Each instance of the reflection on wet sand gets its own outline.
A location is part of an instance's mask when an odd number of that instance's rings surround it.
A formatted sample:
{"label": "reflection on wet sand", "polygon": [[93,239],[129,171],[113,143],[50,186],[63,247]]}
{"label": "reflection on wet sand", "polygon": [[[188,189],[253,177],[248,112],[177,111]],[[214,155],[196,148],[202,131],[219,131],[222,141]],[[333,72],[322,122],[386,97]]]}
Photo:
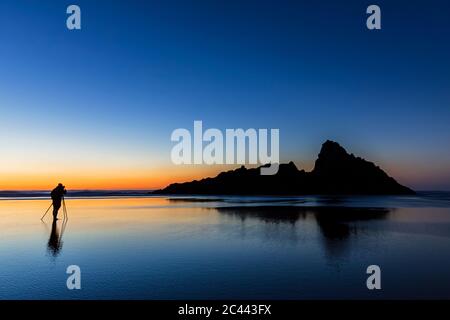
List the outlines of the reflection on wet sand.
{"label": "reflection on wet sand", "polygon": [[[388,218],[390,213],[393,209],[383,208],[367,208],[345,207],[312,207],[290,206],[254,206],[250,207],[242,206],[237,207],[219,207],[215,209],[220,213],[229,216],[238,217],[243,223],[248,219],[256,219],[265,223],[274,225],[285,224],[295,226],[298,221],[302,220],[314,221],[318,227],[323,238],[326,251],[332,255],[339,255],[345,252],[346,247],[346,243],[350,236],[356,236],[367,229],[367,225],[362,222],[366,221],[379,220],[384,220]],[[297,239],[296,235],[285,235],[292,239]],[[291,230],[291,232],[296,232],[295,228],[284,229],[284,231]]]}
{"label": "reflection on wet sand", "polygon": [[57,257],[60,253],[62,249],[63,243],[62,238],[66,225],[67,221],[65,220],[62,222],[61,231],[57,224],[57,220],[53,220],[50,234],[47,245],[47,249],[50,254],[54,257]]}
{"label": "reflection on wet sand", "polygon": [[[368,200],[357,198],[341,200],[308,198],[306,203],[293,204],[287,199],[280,199],[230,198],[219,201],[175,201],[159,198],[70,199],[66,202],[71,218],[64,233],[62,219],[53,224],[48,215],[43,223],[40,219],[48,206],[48,200],[0,200],[0,272],[1,276],[0,299],[156,299],[225,299],[229,298],[250,299],[339,299],[345,298],[366,299],[374,295],[366,289],[366,267],[371,264],[378,264],[388,271],[389,286],[384,288],[378,297],[385,299],[428,298],[442,299],[449,296],[450,242],[450,207],[416,207],[417,200],[413,199],[413,206],[394,204],[392,198]],[[64,287],[67,265],[81,264],[90,270],[82,277],[92,286],[75,294]],[[407,279],[414,279],[414,287],[409,283]],[[375,207],[396,209],[370,209]]]}
{"label": "reflection on wet sand", "polygon": [[367,208],[345,207],[312,207],[290,206],[253,206],[249,207],[243,206],[235,207],[217,207],[216,209],[219,213],[236,216],[243,220],[250,218],[254,218],[267,223],[289,223],[294,224],[299,220],[305,220],[309,215],[314,216],[324,236],[328,238],[345,238],[349,235],[350,231],[348,224],[352,222],[383,219],[387,219],[389,212],[393,209],[383,208]]}

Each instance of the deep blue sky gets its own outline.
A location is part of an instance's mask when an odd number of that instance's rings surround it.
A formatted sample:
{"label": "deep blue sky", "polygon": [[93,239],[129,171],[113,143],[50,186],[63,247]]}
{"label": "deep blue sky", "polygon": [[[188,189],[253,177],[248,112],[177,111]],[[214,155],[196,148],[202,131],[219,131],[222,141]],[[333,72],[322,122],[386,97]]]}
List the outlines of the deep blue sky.
{"label": "deep blue sky", "polygon": [[[24,179],[42,179],[47,176],[64,178],[64,172],[99,171],[106,167],[113,171],[129,168],[144,171],[151,187],[152,171],[170,163],[171,131],[180,127],[192,127],[194,120],[203,120],[205,127],[228,128],[280,128],[281,158],[286,161],[293,159],[301,167],[310,170],[323,140],[335,139],[350,151],[374,161],[403,183],[419,189],[450,189],[450,3],[446,1],[104,1],[40,1],[2,0],[0,4],[0,127],[2,156],[0,174],[8,178],[0,179],[4,186],[18,174]],[[82,31],[66,30],[66,6],[78,3],[82,12]],[[366,28],[366,7],[377,3],[382,9],[382,30],[370,31]]]}

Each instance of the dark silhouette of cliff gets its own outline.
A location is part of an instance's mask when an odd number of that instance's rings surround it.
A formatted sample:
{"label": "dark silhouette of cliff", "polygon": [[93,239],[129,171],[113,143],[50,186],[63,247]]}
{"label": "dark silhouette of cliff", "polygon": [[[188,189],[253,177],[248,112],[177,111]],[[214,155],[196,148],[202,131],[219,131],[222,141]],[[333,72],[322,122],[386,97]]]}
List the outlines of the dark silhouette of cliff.
{"label": "dark silhouette of cliff", "polygon": [[213,194],[236,195],[291,195],[314,194],[333,194],[337,195],[368,194],[390,195],[415,194],[413,190],[401,185],[377,166],[371,162],[347,153],[345,149],[335,142],[327,141],[323,144],[314,168],[311,172],[299,171],[294,163],[280,164],[277,174],[273,175],[260,175],[260,168],[247,169],[243,166],[238,169],[220,173],[215,177],[183,183],[174,183],[163,189],[152,192],[156,194]]}

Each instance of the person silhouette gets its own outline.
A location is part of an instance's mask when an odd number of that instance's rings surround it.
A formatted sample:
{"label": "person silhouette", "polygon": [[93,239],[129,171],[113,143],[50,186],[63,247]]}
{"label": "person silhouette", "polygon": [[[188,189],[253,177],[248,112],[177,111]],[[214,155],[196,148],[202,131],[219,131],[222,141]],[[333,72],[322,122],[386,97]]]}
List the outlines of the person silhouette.
{"label": "person silhouette", "polygon": [[51,191],[51,195],[53,206],[53,216],[54,220],[58,220],[57,219],[58,212],[61,206],[62,199],[63,197],[67,192],[64,185],[60,183],[59,183],[57,187],[56,187]]}

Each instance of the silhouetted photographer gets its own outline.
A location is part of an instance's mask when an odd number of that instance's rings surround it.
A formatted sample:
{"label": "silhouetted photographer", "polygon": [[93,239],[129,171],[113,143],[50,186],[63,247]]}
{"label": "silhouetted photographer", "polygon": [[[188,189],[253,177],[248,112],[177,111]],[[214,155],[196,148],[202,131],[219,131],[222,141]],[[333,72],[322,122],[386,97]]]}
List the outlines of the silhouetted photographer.
{"label": "silhouetted photographer", "polygon": [[58,211],[59,211],[64,196],[67,192],[68,191],[64,188],[66,187],[60,183],[59,182],[58,186],[51,191],[51,195],[53,207],[53,216],[54,220],[57,220]]}

